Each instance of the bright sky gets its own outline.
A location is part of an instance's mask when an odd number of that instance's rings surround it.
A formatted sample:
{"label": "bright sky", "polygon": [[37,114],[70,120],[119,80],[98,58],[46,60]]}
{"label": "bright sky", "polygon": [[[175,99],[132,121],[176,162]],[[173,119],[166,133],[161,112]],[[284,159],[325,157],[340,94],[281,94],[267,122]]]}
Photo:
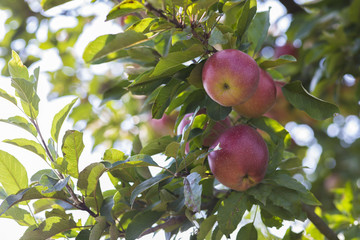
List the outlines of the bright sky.
{"label": "bright sky", "polygon": [[[63,106],[71,101],[75,97],[65,97],[51,101],[47,101],[47,96],[51,88],[48,82],[47,75],[42,72],[56,70],[61,63],[55,51],[49,50],[42,53],[35,48],[34,52],[41,55],[42,61],[40,61],[30,68],[31,73],[35,67],[39,66],[42,73],[40,79],[38,89],[38,93],[41,100],[40,105],[39,123],[43,134],[46,140],[50,137],[51,122],[53,117]],[[103,34],[114,33],[121,31],[119,27],[115,27],[111,22],[104,22],[105,15],[110,9],[105,3],[99,3],[95,6],[90,4],[85,0],[76,0],[68,3],[58,8],[55,8],[45,13],[52,16],[64,9],[70,9],[75,6],[84,5],[81,13],[88,16],[94,12],[102,14],[86,28],[75,46],[75,53],[80,57],[88,42]],[[48,168],[44,161],[30,152],[23,149],[1,142],[6,139],[23,138],[32,139],[32,136],[25,131],[14,126],[4,123],[0,123],[0,149],[7,151],[15,156],[25,167],[28,173],[29,179],[38,169]],[[0,218],[0,225],[1,239],[12,240],[16,240],[20,238],[27,227],[22,227],[12,220]],[[105,149],[100,147],[95,152],[91,153],[91,145],[92,141],[89,133],[85,131],[84,138],[85,148],[80,161],[79,169],[83,168],[92,162],[99,161]],[[257,11],[264,11],[271,7],[270,19],[272,24],[277,19],[284,14],[284,8],[276,1],[267,1],[266,4],[260,4]],[[10,104],[4,99],[0,99],[0,118],[5,119],[12,116],[21,115],[21,112]],[[69,18],[54,18],[51,22],[50,29],[60,28],[73,23],[73,19]],[[0,88],[14,95],[14,92],[10,85],[10,79],[6,78],[0,76]],[[285,29],[289,26],[289,19],[286,17],[277,22],[277,27],[272,26],[272,31],[276,32]],[[0,10],[0,41],[5,33],[4,23],[7,14]],[[72,128],[72,123],[66,122],[63,126],[60,135],[61,137],[66,130]],[[91,70],[98,73],[105,70],[100,67],[92,67]],[[111,187],[108,181],[103,181],[103,189],[107,189]],[[275,231],[280,237],[283,233],[283,229],[279,231]],[[152,239],[151,235],[144,238]],[[0,66],[5,63],[0,61]],[[40,34],[38,38],[44,38]],[[241,225],[245,224],[245,220]]]}

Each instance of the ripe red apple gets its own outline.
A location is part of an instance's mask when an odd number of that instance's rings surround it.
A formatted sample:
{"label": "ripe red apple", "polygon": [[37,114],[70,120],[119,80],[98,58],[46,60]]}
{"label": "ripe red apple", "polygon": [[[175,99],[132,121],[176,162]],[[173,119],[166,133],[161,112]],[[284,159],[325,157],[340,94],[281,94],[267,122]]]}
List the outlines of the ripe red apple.
{"label": "ripe red apple", "polygon": [[299,56],[298,55],[298,50],[292,43],[288,42],[285,45],[281,46],[276,46],[274,50],[274,57],[277,58],[278,58],[283,55],[291,55],[295,57]]}
{"label": "ripe red apple", "polygon": [[244,103],[233,107],[236,112],[243,116],[251,118],[259,117],[270,110],[275,103],[276,99],[276,95],[277,91],[275,83],[271,76],[264,70],[260,68],[260,74],[259,83],[257,88],[253,96],[248,100]]}
{"label": "ripe red apple", "polygon": [[205,63],[202,72],[202,79],[204,88],[211,99],[223,106],[233,106],[241,104],[247,100],[255,93],[259,80],[259,68],[256,62],[248,55],[238,50],[232,49],[227,49],[214,53]]}
{"label": "ripe red apple", "polygon": [[[216,122],[212,127],[208,134],[204,137],[202,145],[208,147],[212,145],[223,132],[227,129],[232,126],[231,119],[228,117],[224,119],[224,120]],[[190,114],[186,114],[178,126],[177,131],[177,135],[181,135],[185,126],[191,122],[191,118],[193,114],[194,113],[188,113]],[[205,110],[203,109],[199,111],[197,115],[204,114]],[[187,143],[186,150],[188,153],[189,151],[189,147]],[[208,128],[205,124],[204,129]]]}
{"label": "ripe red apple", "polygon": [[154,119],[150,117],[149,123],[156,136],[173,135],[173,130],[175,123],[177,115],[177,113],[175,114],[169,114],[171,115],[164,114],[162,118],[160,119]]}
{"label": "ripe red apple", "polygon": [[210,169],[217,180],[224,185],[232,189],[239,191],[244,191],[262,181],[265,175],[267,167],[269,155],[267,145],[259,133],[251,127],[247,125],[237,125],[226,130],[213,144],[210,148],[215,148],[219,143],[221,149],[213,151],[208,155],[208,158]]}

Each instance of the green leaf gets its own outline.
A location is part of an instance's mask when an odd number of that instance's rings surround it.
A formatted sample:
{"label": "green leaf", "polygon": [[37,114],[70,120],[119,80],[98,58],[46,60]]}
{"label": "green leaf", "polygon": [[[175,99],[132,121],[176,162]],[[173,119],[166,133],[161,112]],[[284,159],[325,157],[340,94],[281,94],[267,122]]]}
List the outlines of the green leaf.
{"label": "green leaf", "polygon": [[258,239],[258,236],[257,231],[253,224],[254,223],[248,223],[240,229],[238,233],[236,238],[237,240],[250,239],[254,239],[254,240]]}
{"label": "green leaf", "polygon": [[200,225],[200,227],[199,231],[197,235],[197,240],[204,240],[213,227],[216,221],[217,217],[216,215],[211,215],[203,221]]}
{"label": "green leaf", "polygon": [[217,220],[218,221],[221,232],[227,236],[229,236],[237,227],[237,226],[240,222],[244,213],[245,213],[247,206],[247,196],[242,192],[232,192],[230,196],[226,199],[222,201],[218,211]]}
{"label": "green leaf", "polygon": [[160,174],[156,176],[148,179],[144,181],[135,187],[131,194],[130,200],[130,204],[133,205],[136,198],[139,194],[153,186],[162,181],[167,179],[171,177],[171,175],[167,174]]}
{"label": "green leaf", "polygon": [[20,239],[21,240],[35,240],[33,239],[42,240],[46,240],[59,233],[70,230],[71,228],[75,228],[77,227],[75,221],[72,219],[64,219],[61,217],[49,217],[38,226],[34,225],[28,228]]}
{"label": "green leaf", "polygon": [[269,11],[264,11],[266,12],[258,12],[255,16],[255,17],[251,23],[248,30],[248,40],[252,45],[250,46],[250,50],[254,53],[256,53],[261,49],[264,42],[268,34],[268,30],[270,25],[269,18]]}
{"label": "green leaf", "polygon": [[131,156],[128,160],[124,161],[119,161],[114,163],[112,168],[111,169],[111,170],[123,168],[136,167],[137,167],[158,166],[158,165],[150,156],[143,154],[139,154],[137,155]]}
{"label": "green leaf", "polygon": [[0,151],[0,182],[3,187],[5,191],[8,195],[16,193],[20,190],[28,187],[28,179],[26,170],[22,164],[13,156],[8,153],[1,150]]}
{"label": "green leaf", "polygon": [[165,153],[166,156],[176,158],[177,155],[180,148],[180,144],[177,142],[172,142],[166,146]]}
{"label": "green leaf", "polygon": [[144,42],[148,40],[148,39],[144,34],[140,33],[131,30],[125,32],[114,35],[104,35],[99,37],[93,41],[88,44],[84,51],[83,58],[87,63],[92,62],[107,56],[107,55],[115,52],[125,48],[131,47]]}
{"label": "green leaf", "polygon": [[177,69],[178,72],[178,68],[182,66],[182,63],[193,60],[194,58],[198,57],[204,53],[204,51],[203,46],[199,44],[194,44],[196,45],[193,45],[188,49],[184,51],[175,52],[169,53],[166,57],[162,57],[158,63],[155,67],[154,71],[152,72],[151,77],[161,76],[163,74],[173,69]]}
{"label": "green leaf", "polygon": [[148,211],[150,210],[146,211],[143,211],[135,216],[132,220],[128,226],[126,230],[126,240],[134,240],[138,238],[143,231],[150,227],[159,220],[163,214],[162,212]]}
{"label": "green leaf", "polygon": [[65,134],[63,138],[62,150],[64,158],[64,162],[62,163],[66,163],[66,173],[76,178],[78,177],[78,164],[80,156],[84,148],[83,137],[83,133],[73,130],[68,130]]}
{"label": "green leaf", "polygon": [[[8,209],[14,205],[20,202],[29,200],[46,198],[47,199],[56,199],[61,200],[69,204],[71,204],[71,203],[68,198],[64,191],[47,193],[43,193],[46,189],[46,187],[42,186],[35,186],[37,187],[27,188],[16,193],[17,194],[10,195],[3,201],[2,202],[0,206],[0,216]],[[20,175],[18,176],[22,176],[24,175]]]}
{"label": "green leaf", "polygon": [[38,143],[32,140],[30,140],[22,138],[17,138],[19,139],[7,139],[3,141],[3,142],[11,144],[28,150],[36,154],[46,161],[46,153],[44,148]]}
{"label": "green leaf", "polygon": [[224,44],[228,43],[228,40],[220,30],[217,29],[219,28],[214,28],[213,31],[212,31],[209,39],[208,42],[210,45],[214,46],[218,44]]}
{"label": "green leaf", "polygon": [[335,105],[317,98],[306,91],[306,90],[302,85],[301,81],[294,81],[282,87],[282,91],[287,100],[295,107],[306,112],[309,116],[317,120],[324,120],[332,116],[336,113],[340,112],[339,108]]}
{"label": "green leaf", "polygon": [[126,87],[131,83],[125,79],[114,86],[104,92],[102,101],[100,105],[102,105],[109,101],[113,100],[117,100],[121,99],[121,97],[127,93],[128,93],[128,91]]}
{"label": "green leaf", "polygon": [[9,209],[2,215],[1,214],[1,218],[7,218],[15,220],[19,225],[24,226],[29,226],[35,224],[35,220],[34,219],[29,212],[21,208],[13,206],[13,207]]}
{"label": "green leaf", "polygon": [[251,188],[247,190],[247,193],[252,196],[257,200],[261,202],[264,205],[266,205],[266,201],[268,196],[272,193],[272,189],[271,185],[263,184],[259,183],[261,184],[256,185],[256,186]]}
{"label": "green leaf", "polygon": [[143,5],[138,1],[132,0],[127,0],[120,2],[120,3],[111,9],[106,18],[106,21],[117,18],[118,17],[125,16],[131,13],[132,13],[144,10],[145,9]]}
{"label": "green leaf", "polygon": [[72,0],[41,0],[41,5],[42,7],[45,11],[49,9],[65,3],[70,1]]}
{"label": "green leaf", "polygon": [[170,143],[174,141],[174,138],[169,136],[164,136],[162,137],[151,141],[151,142],[144,146],[142,150],[141,151],[142,154],[153,155],[157,154],[158,153],[164,152],[166,148]]}
{"label": "green leaf", "polygon": [[108,161],[112,163],[119,161],[123,161],[126,160],[127,157],[126,156],[122,151],[116,149],[110,148],[112,149],[107,149],[104,153],[103,159],[104,161]]}
{"label": "green leaf", "polygon": [[12,51],[12,58],[8,63],[8,67],[10,74],[12,78],[21,78],[26,80],[29,81],[29,75],[27,67],[23,65],[23,64],[18,54],[14,51]]}
{"label": "green leaf", "polygon": [[162,87],[161,88],[155,99],[155,101],[152,107],[152,117],[156,119],[161,119],[166,109],[169,105],[177,90],[181,84],[182,82],[175,78],[172,78],[169,83]]}
{"label": "green leaf", "polygon": [[57,191],[61,191],[67,184],[70,178],[70,176],[68,176],[64,179],[62,179],[54,178],[45,174],[40,178],[39,182],[42,186],[47,187],[47,190],[45,190],[41,193],[48,193]]}
{"label": "green leaf", "polygon": [[1,97],[11,102],[16,105],[17,105],[17,101],[16,98],[8,94],[5,90],[1,89],[0,90],[0,97]]}
{"label": "green leaf", "polygon": [[216,102],[214,101],[209,97],[207,97],[205,102],[207,113],[211,119],[212,119],[215,121],[219,121],[223,120],[229,115],[232,110],[232,107],[226,107],[222,106]]}
{"label": "green leaf", "polygon": [[5,122],[20,127],[24,129],[30,133],[34,136],[36,137],[37,136],[37,132],[36,128],[23,117],[19,116],[15,116],[7,119],[0,119],[1,122]]}
{"label": "green leaf", "polygon": [[184,182],[184,190],[185,204],[188,208],[194,212],[200,212],[201,208],[201,203],[202,185],[199,184],[201,179],[200,173],[194,172],[184,178],[183,184]]}
{"label": "green leaf", "polygon": [[296,58],[290,55],[282,55],[284,56],[280,56],[278,59],[272,60],[267,60],[261,63],[259,66],[264,69],[276,67],[284,64],[289,63],[296,62]]}
{"label": "green leaf", "polygon": [[53,119],[51,130],[51,135],[54,141],[58,143],[58,139],[61,127],[66,118],[70,111],[73,105],[74,105],[78,98],[77,98],[73,100],[72,101],[72,102],[68,104],[55,115]]}
{"label": "green leaf", "polygon": [[247,0],[244,5],[239,19],[237,25],[237,31],[236,33],[237,37],[241,39],[244,34],[249,26],[256,13],[257,9],[257,4],[256,0]]}
{"label": "green leaf", "polygon": [[90,233],[89,240],[99,240],[101,238],[102,234],[104,231],[107,225],[106,218],[104,216],[100,216],[96,218],[96,223],[93,228],[92,228]]}
{"label": "green leaf", "polygon": [[172,40],[172,31],[170,30],[163,32],[154,38],[155,45],[155,49],[164,57],[168,55],[171,46]]}
{"label": "green leaf", "polygon": [[26,115],[33,119],[37,118],[38,112],[38,107],[40,99],[36,93],[35,88],[35,84],[22,78],[12,78],[11,81],[11,86],[14,87],[17,95],[21,100],[21,104]]}
{"label": "green leaf", "polygon": [[89,240],[90,234],[90,230],[88,229],[84,229],[83,231],[82,229],[76,237],[75,240]]}
{"label": "green leaf", "polygon": [[78,189],[79,189],[84,196],[94,195],[96,190],[97,184],[99,183],[99,179],[104,172],[108,170],[107,169],[102,163],[92,163],[86,167],[80,172],[77,184]]}

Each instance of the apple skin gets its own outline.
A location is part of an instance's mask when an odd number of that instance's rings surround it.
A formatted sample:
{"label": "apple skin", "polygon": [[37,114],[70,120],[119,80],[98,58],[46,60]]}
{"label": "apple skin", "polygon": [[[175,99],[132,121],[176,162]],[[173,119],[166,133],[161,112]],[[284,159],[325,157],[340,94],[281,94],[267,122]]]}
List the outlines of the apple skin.
{"label": "apple skin", "polygon": [[160,119],[154,119],[149,116],[149,124],[154,132],[156,136],[174,135],[173,131],[173,127],[174,127],[177,115],[178,114],[172,114],[170,115],[164,114],[162,118]]}
{"label": "apple skin", "polygon": [[283,55],[291,55],[295,57],[299,56],[298,55],[298,50],[292,43],[288,42],[285,45],[281,46],[276,46],[274,50],[274,57],[277,58],[278,58]]}
{"label": "apple skin", "polygon": [[[208,147],[212,145],[224,131],[232,126],[231,119],[228,117],[224,119],[224,120],[216,122],[209,133],[203,140],[203,146],[204,146]],[[194,113],[187,113],[183,118],[179,124],[177,130],[177,135],[181,135],[185,126],[191,122],[191,119],[190,119],[193,114]],[[201,109],[198,113],[197,115],[204,114],[207,112],[203,109]],[[186,147],[186,151],[188,154],[189,150],[189,146],[187,143]],[[203,128],[206,129],[207,125]]]}
{"label": "apple skin", "polygon": [[202,79],[204,88],[211,99],[223,106],[236,106],[246,101],[255,93],[259,80],[259,68],[256,62],[248,55],[238,50],[232,49],[227,49],[215,53],[209,58],[205,62],[202,72]]}
{"label": "apple skin", "polygon": [[217,180],[224,185],[234,190],[240,191],[244,191],[262,181],[266,173],[269,155],[267,145],[259,133],[251,127],[247,125],[237,125],[226,130],[213,144],[210,148],[215,148],[219,143],[221,150],[212,151],[208,156],[208,160],[211,171]]}
{"label": "apple skin", "polygon": [[267,112],[272,108],[276,101],[277,91],[275,83],[271,76],[264,70],[260,68],[260,75],[258,87],[252,97],[244,103],[233,107],[236,112],[241,115],[250,118],[254,118],[262,116],[263,114]]}

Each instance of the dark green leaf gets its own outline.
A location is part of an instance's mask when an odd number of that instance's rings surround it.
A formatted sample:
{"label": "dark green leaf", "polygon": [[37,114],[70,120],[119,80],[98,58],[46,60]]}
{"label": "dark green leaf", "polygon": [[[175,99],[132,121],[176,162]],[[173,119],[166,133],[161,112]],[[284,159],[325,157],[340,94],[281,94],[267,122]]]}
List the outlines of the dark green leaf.
{"label": "dark green leaf", "polygon": [[330,117],[334,116],[335,113],[340,113],[339,108],[335,105],[317,98],[306,91],[306,90],[302,85],[301,81],[294,81],[294,82],[287,84],[283,88],[282,86],[282,91],[287,100],[295,107],[306,112],[309,116],[317,120],[324,120]]}
{"label": "dark green leaf", "polygon": [[138,1],[132,0],[127,0],[120,2],[120,3],[111,9],[106,18],[106,21],[119,17],[128,15],[128,14],[144,10],[144,6]]}
{"label": "dark green leaf", "polygon": [[162,87],[155,99],[155,101],[152,107],[152,117],[156,119],[160,119],[163,115],[167,107],[168,107],[178,88],[182,82],[175,78],[172,78],[169,83]]}
{"label": "dark green leaf", "polygon": [[158,153],[164,152],[166,148],[168,145],[169,144],[174,141],[174,138],[169,136],[166,136],[159,138],[151,141],[151,142],[146,145],[145,145],[141,151],[142,154],[153,155],[157,154]]}
{"label": "dark green leaf", "polygon": [[27,188],[25,189],[20,191],[13,195],[9,195],[4,201],[3,200],[0,206],[0,215],[1,215],[8,209],[14,205],[20,202],[29,200],[46,198],[49,199],[58,199],[68,203],[71,203],[65,193],[65,192],[62,191],[58,192],[44,193],[42,192],[46,190],[46,187],[40,186],[35,186],[37,187]]}
{"label": "dark green leaf", "polygon": [[34,225],[28,228],[20,239],[21,240],[33,240],[35,239],[40,240],[44,240],[48,239],[57,234],[68,230],[76,227],[76,223],[71,219],[64,219],[61,217],[49,217],[38,226]]}
{"label": "dark green leaf", "polygon": [[132,206],[136,198],[139,194],[153,186],[158,183],[171,177],[171,175],[167,174],[160,174],[156,176],[148,179],[141,183],[135,187],[131,194],[130,201],[130,203]]}
{"label": "dark green leaf", "polygon": [[[16,193],[20,190],[28,187],[28,181],[26,169],[24,167],[16,158],[8,153],[1,150],[0,151],[0,182],[3,187],[5,191],[8,195]],[[0,210],[0,214],[1,216],[1,212]]]}
{"label": "dark green leaf", "polygon": [[207,218],[200,224],[200,228],[198,233],[197,236],[197,240],[204,240],[213,227],[216,221],[216,215],[212,215]]}
{"label": "dark green leaf", "polygon": [[202,185],[198,184],[200,183],[201,177],[197,172],[193,172],[185,178],[184,179],[184,190],[185,204],[191,211],[196,212],[200,212],[201,203]]}
{"label": "dark green leaf", "polygon": [[219,28],[214,28],[212,32],[211,31],[211,35],[208,42],[209,42],[210,45],[214,46],[218,44],[224,44],[228,43],[228,40],[220,30],[217,29]]}
{"label": "dark green leaf", "polygon": [[245,212],[247,208],[247,197],[244,193],[240,192],[232,192],[230,196],[222,202],[219,208],[217,218],[221,232],[227,236],[229,236],[237,227],[241,220],[243,215]]}
{"label": "dark green leaf", "polygon": [[44,148],[38,143],[32,140],[30,140],[22,138],[17,138],[19,139],[8,139],[4,140],[4,142],[26,149],[36,154],[42,158],[42,159],[46,160],[46,153]]}
{"label": "dark green leaf", "polygon": [[164,57],[168,55],[172,40],[172,32],[170,29],[169,31],[165,31],[160,34],[154,39],[155,45],[155,49]]}
{"label": "dark green leaf", "polygon": [[272,193],[272,187],[271,185],[261,184],[261,183],[257,185],[256,186],[251,188],[247,190],[247,193],[252,196],[257,200],[261,202],[262,204],[266,205],[266,201],[268,196]]}
{"label": "dark green leaf", "polygon": [[93,62],[106,56],[111,53],[118,51],[125,48],[134,46],[143,42],[147,41],[148,39],[144,34],[135,32],[131,30],[132,31],[128,31],[114,35],[104,35],[99,37],[93,41],[89,43],[85,50],[83,55],[83,59],[87,62]]}
{"label": "dark green leaf", "polygon": [[36,137],[37,136],[37,132],[36,128],[23,117],[19,116],[14,116],[16,117],[11,117],[7,119],[0,119],[0,121],[15,125],[16,126],[20,127],[24,129]]}
{"label": "dark green leaf", "polygon": [[122,81],[117,84],[104,92],[102,101],[100,105],[102,105],[109,101],[113,100],[117,100],[122,99],[120,98],[128,92],[128,91],[126,87],[131,83],[125,79],[124,81]]}
{"label": "dark green leaf", "polygon": [[290,55],[282,55],[284,56],[280,56],[278,59],[272,60],[267,60],[261,63],[259,66],[264,69],[276,67],[284,64],[289,63],[296,62],[296,58]]}
{"label": "dark green leaf", "polygon": [[269,18],[269,11],[264,11],[266,12],[258,12],[255,16],[249,27],[248,34],[248,39],[251,44],[250,49],[255,53],[256,53],[261,49],[264,42],[268,34],[268,30],[270,25]]}
{"label": "dark green leaf", "polygon": [[171,71],[173,69],[177,69],[177,72],[179,69],[177,68],[182,67],[182,63],[192,60],[197,57],[198,57],[205,52],[204,51],[203,46],[199,44],[194,44],[196,45],[193,45],[188,49],[184,51],[176,52],[169,53],[166,57],[161,58],[151,75],[151,77],[161,76],[167,72]]}
{"label": "dark green leaf", "polygon": [[89,240],[99,240],[101,238],[102,234],[104,231],[107,225],[106,218],[103,216],[99,216],[97,217],[96,218],[96,223],[91,230],[89,238]]}
{"label": "dark green leaf", "polygon": [[143,211],[135,216],[130,223],[127,229],[126,230],[126,240],[134,240],[138,238],[143,231],[150,227],[159,220],[163,213],[162,212],[148,211]]}
{"label": "dark green leaf", "polygon": [[78,164],[80,156],[84,148],[83,139],[82,140],[83,134],[83,133],[73,130],[68,130],[65,134],[63,138],[62,150],[64,157],[64,161],[61,163],[66,164],[62,166],[64,166],[66,171],[65,172],[72,176],[76,178],[78,177]]}
{"label": "dark green leaf", "polygon": [[253,224],[254,223],[249,223],[242,227],[241,228],[238,233],[236,239],[239,240],[243,240],[247,239],[256,240],[258,239],[258,236],[257,231]]}
{"label": "dark green leaf", "polygon": [[239,19],[237,25],[237,31],[236,33],[237,37],[241,39],[244,34],[249,26],[256,13],[257,9],[257,4],[256,0],[247,0],[244,5]]}
{"label": "dark green leaf", "polygon": [[72,102],[68,104],[55,115],[53,119],[51,130],[51,135],[54,141],[58,143],[58,139],[61,127],[66,118],[70,111],[72,107],[75,103],[77,101],[77,97],[76,99],[72,100]]}
{"label": "dark green leaf", "polygon": [[84,196],[87,196],[94,195],[97,186],[99,181],[99,179],[104,172],[108,170],[107,169],[102,163],[92,163],[86,167],[80,172],[77,184],[78,189],[79,189]]}
{"label": "dark green leaf", "polygon": [[212,119],[215,121],[219,121],[223,120],[229,115],[232,110],[232,107],[226,107],[222,106],[216,102],[211,99],[212,98],[207,97],[206,100],[206,107],[207,113],[211,119]]}
{"label": "dark green leaf", "polygon": [[72,0],[41,0],[41,5],[42,7],[45,11],[49,9],[62,4],[68,2]]}
{"label": "dark green leaf", "polygon": [[75,240],[89,240],[90,234],[90,230],[86,229],[83,230],[82,229],[76,237]]}

